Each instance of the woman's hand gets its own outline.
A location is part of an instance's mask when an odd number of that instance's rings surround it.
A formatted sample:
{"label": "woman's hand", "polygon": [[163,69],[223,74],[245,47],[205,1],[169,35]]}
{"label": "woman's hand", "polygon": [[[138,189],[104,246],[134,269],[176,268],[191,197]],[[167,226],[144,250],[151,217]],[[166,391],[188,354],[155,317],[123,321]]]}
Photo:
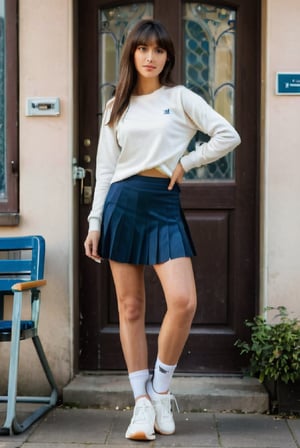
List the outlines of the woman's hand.
{"label": "woman's hand", "polygon": [[90,231],[88,234],[84,243],[85,251],[86,256],[87,256],[95,261],[99,263],[101,263],[101,258],[98,253],[98,247],[100,236],[100,232],[98,231]]}
{"label": "woman's hand", "polygon": [[172,190],[176,182],[177,183],[181,183],[183,179],[183,177],[185,173],[183,168],[180,162],[179,162],[176,167],[173,173],[169,183],[168,190]]}

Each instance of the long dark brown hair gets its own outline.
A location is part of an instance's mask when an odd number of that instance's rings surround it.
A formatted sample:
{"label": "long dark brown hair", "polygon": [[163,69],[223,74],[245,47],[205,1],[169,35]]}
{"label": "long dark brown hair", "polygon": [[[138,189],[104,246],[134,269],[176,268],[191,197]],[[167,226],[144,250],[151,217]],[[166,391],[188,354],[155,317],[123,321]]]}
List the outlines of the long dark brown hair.
{"label": "long dark brown hair", "polygon": [[130,98],[137,81],[137,73],[134,62],[134,55],[135,51],[139,45],[144,45],[154,40],[158,46],[167,52],[167,59],[164,68],[160,74],[159,78],[161,85],[170,86],[174,85],[171,77],[171,73],[175,63],[175,53],[173,43],[165,27],[159,21],[146,19],[138,22],[130,32],[125,42],[122,53],[120,64],[120,72],[119,81],[116,88],[115,97],[112,108],[110,119],[108,125],[112,126],[117,121],[118,121],[128,106]]}

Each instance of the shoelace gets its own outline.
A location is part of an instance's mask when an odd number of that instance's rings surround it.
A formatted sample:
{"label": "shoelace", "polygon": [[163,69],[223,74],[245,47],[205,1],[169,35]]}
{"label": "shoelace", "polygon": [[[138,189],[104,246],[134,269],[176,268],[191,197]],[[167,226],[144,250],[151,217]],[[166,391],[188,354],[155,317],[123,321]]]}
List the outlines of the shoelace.
{"label": "shoelace", "polygon": [[169,412],[171,409],[172,411],[174,407],[172,404],[174,401],[177,412],[180,413],[180,410],[175,396],[169,392],[164,398],[163,394],[159,401],[162,403],[166,403],[166,405],[162,408],[167,412]]}
{"label": "shoelace", "polygon": [[[170,401],[175,403],[176,409],[179,414],[180,412],[180,411],[176,398],[173,394],[170,393]],[[171,405],[172,407],[172,402]]]}
{"label": "shoelace", "polygon": [[146,406],[137,406],[139,407],[135,407],[134,410],[133,419],[131,419],[135,422],[139,422],[144,421],[147,419],[146,412]]}

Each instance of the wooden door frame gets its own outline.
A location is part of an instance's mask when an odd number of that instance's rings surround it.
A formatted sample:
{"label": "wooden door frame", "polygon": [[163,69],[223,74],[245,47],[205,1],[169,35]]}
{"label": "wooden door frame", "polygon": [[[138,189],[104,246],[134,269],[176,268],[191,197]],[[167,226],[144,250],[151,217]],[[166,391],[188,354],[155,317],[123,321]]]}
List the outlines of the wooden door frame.
{"label": "wooden door frame", "polygon": [[[236,181],[240,186],[236,194],[235,199],[239,212],[235,212],[234,219],[234,225],[241,225],[236,223],[243,222],[243,231],[249,235],[248,241],[235,241],[233,258],[240,259],[242,254],[249,254],[249,259],[243,259],[235,272],[232,273],[228,283],[237,285],[235,292],[236,296],[233,302],[237,305],[239,297],[253,297],[252,303],[246,303],[244,307],[229,305],[229,322],[234,330],[230,344],[234,343],[237,334],[248,335],[244,323],[244,319],[251,319],[258,311],[259,275],[259,193],[260,103],[260,86],[261,0],[215,0],[214,5],[235,8],[237,12],[237,21],[244,20],[239,25],[247,35],[252,36],[252,39],[240,39],[237,35],[237,65],[239,69],[236,73],[236,97],[240,99],[236,108],[236,121],[235,126],[242,136],[242,147],[236,151],[237,176]],[[86,44],[87,37],[89,42],[89,52],[82,61],[79,56],[79,101],[91,115],[82,115],[79,110],[79,125],[80,147],[85,136],[91,139],[91,147],[96,148],[98,141],[98,131],[97,120],[90,120],[89,116],[98,116],[98,105],[96,95],[90,89],[84,90],[83,85],[97,85],[97,69],[87,71],[83,68],[85,64],[97,64],[96,59],[90,56],[97,53],[97,7],[93,8],[90,3],[78,0],[79,22],[78,28],[79,36],[79,55],[83,55],[82,49]],[[182,7],[185,0],[175,9],[173,0],[154,0],[154,18],[159,15],[160,19],[168,28],[177,49],[182,49],[181,34],[177,32],[181,27]],[[182,187],[182,202],[185,207],[189,208],[189,198],[194,188],[190,185],[188,190]],[[99,1],[102,7],[127,5],[129,0],[109,1]],[[182,67],[177,63],[174,70],[174,80],[179,83],[182,78]],[[98,265],[89,263],[83,263],[81,270],[97,271]],[[86,234],[89,225],[80,218],[81,234]],[[95,287],[94,295],[98,297],[108,292]],[[255,114],[242,114],[242,106],[244,111],[247,103],[247,110],[255,110]],[[84,259],[83,245],[80,241],[79,257]],[[100,301],[96,301],[94,313],[100,313]],[[246,154],[244,148],[254,148],[253,152]],[[216,186],[222,197],[222,183]],[[84,31],[88,27],[91,33],[88,38]],[[92,333],[97,334],[98,328],[89,328]],[[85,166],[80,154],[79,165]],[[256,23],[256,29],[250,28],[250,23]],[[177,51],[177,61],[181,60],[181,54]],[[259,54],[253,52],[252,47],[259,49]],[[210,347],[218,353],[217,347]],[[246,202],[250,207],[242,207]],[[253,178],[252,173],[256,173],[256,179]],[[85,14],[80,10],[85,7]],[[248,91],[257,93],[249,95]],[[237,350],[236,360],[239,356]],[[108,267],[102,267],[108,271]],[[244,279],[243,283],[238,279]]]}

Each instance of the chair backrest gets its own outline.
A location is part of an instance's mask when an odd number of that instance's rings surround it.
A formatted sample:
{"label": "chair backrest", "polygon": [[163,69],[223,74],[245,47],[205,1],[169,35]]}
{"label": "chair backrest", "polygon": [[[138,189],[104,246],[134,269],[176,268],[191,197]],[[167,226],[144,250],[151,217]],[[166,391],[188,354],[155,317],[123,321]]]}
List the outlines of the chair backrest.
{"label": "chair backrest", "polygon": [[32,236],[10,237],[0,237],[0,295],[4,293],[9,293],[13,284],[31,280],[38,280],[43,278],[44,272],[45,246],[45,241],[43,237],[38,235]]}

